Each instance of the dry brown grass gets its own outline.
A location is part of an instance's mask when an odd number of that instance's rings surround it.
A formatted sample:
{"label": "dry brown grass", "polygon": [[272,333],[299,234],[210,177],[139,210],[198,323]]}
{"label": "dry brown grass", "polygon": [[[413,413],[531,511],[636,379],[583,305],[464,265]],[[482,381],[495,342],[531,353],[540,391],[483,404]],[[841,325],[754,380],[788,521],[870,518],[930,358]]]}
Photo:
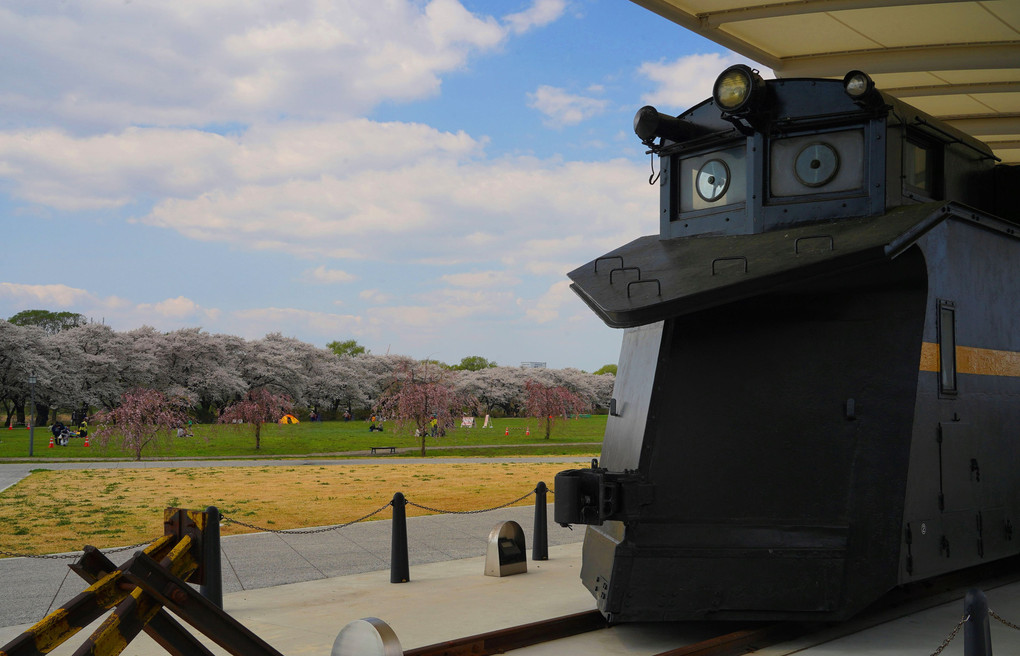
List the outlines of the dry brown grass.
{"label": "dry brown grass", "polygon": [[[409,501],[444,510],[476,510],[500,505],[528,493],[541,480],[551,487],[556,472],[585,465],[583,458],[576,463],[451,463],[422,465],[392,464],[348,466],[266,466],[159,469],[119,469],[39,471],[0,494],[0,550],[32,554],[78,551],[87,543],[101,548],[144,543],[162,535],[163,508],[169,507],[200,509],[216,505],[225,516],[257,526],[275,529],[330,525],[352,521],[382,507],[401,491]],[[224,536],[251,531],[231,522],[222,528]],[[408,517],[428,513],[407,505]],[[375,518],[390,519],[392,512],[386,508]],[[535,503],[531,496],[520,504]]]}

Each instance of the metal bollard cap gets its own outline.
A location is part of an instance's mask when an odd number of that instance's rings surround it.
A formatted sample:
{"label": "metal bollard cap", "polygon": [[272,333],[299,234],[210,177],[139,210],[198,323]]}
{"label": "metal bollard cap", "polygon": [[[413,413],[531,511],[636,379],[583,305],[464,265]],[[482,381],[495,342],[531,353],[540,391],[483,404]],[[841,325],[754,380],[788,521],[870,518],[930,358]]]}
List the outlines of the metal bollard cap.
{"label": "metal bollard cap", "polygon": [[387,623],[377,618],[371,617],[353,621],[346,625],[339,633],[332,647],[331,656],[402,656],[403,652],[396,634]]}

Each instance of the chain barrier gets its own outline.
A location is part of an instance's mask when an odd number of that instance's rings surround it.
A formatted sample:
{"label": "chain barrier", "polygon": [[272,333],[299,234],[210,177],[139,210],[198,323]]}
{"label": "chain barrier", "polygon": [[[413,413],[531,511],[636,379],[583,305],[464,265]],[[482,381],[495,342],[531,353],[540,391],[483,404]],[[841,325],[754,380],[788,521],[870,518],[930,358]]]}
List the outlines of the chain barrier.
{"label": "chain barrier", "polygon": [[381,512],[393,504],[389,501],[379,508],[359,518],[346,523],[311,529],[274,529],[255,525],[243,522],[221,514],[221,520],[225,522],[232,523],[256,530],[279,534],[309,534],[322,533],[341,529],[366,520]]}
{"label": "chain barrier", "polygon": [[[388,501],[381,507],[359,518],[346,523],[311,529],[274,529],[244,522],[225,515],[221,515],[221,522],[236,524],[254,530],[278,534],[290,534],[297,535],[322,533],[342,529],[357,523],[367,520],[380,513],[392,505],[392,501]],[[443,514],[478,514],[497,510],[511,506],[537,493],[534,489],[518,498],[503,504],[490,508],[466,511],[447,510],[435,508],[405,500],[405,504],[427,511]],[[81,553],[65,554],[46,554],[42,555],[11,552],[0,549],[0,555],[10,557],[19,557],[57,560],[78,558]],[[144,547],[152,542],[148,541],[128,546],[104,549],[104,553],[114,553]],[[550,493],[554,493],[552,489],[546,489]]]}
{"label": "chain barrier", "polygon": [[997,620],[1001,623],[1008,627],[1016,630],[1020,630],[1020,625],[1015,624],[1003,618],[996,613],[992,610],[988,608],[988,614],[992,617]]}
{"label": "chain barrier", "polygon": [[518,498],[506,503],[490,508],[477,510],[465,511],[443,510],[415,503],[409,500],[405,500],[405,504],[411,506],[424,510],[444,514],[478,514],[509,507],[523,500],[532,495],[536,494],[536,490],[532,490]]}
{"label": "chain barrier", "polygon": [[938,656],[952,641],[957,635],[966,622],[970,619],[970,615],[968,615],[963,617],[960,621],[944,640],[942,642],[940,646],[933,652],[931,656]]}

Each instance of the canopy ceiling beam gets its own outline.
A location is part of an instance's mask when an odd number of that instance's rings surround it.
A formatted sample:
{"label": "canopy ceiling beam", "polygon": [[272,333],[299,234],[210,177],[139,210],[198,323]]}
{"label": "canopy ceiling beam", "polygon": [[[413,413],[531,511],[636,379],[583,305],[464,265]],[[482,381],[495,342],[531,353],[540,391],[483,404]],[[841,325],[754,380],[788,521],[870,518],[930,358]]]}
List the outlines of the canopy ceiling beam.
{"label": "canopy ceiling beam", "polygon": [[1015,149],[1020,149],[1020,138],[1015,140],[987,141],[985,144],[994,150]]}
{"label": "canopy ceiling beam", "polygon": [[773,18],[812,13],[829,12],[897,6],[925,5],[963,2],[972,0],[799,0],[733,8],[716,11],[702,12],[696,15],[700,26],[715,29],[732,22]]}
{"label": "canopy ceiling beam", "polygon": [[1004,62],[1020,62],[1020,41],[1009,41],[975,44],[954,44],[850,51],[835,53],[818,53],[780,59],[777,65],[772,67],[780,77],[840,77],[850,70],[861,70],[870,74],[956,70],[1002,69]]}
{"label": "canopy ceiling beam", "polygon": [[954,128],[975,136],[990,135],[1010,135],[1020,133],[1020,114],[1002,114],[995,116],[961,116],[957,117],[949,116],[942,118]]}
{"label": "canopy ceiling beam", "polygon": [[908,87],[883,87],[882,90],[898,98],[939,96],[965,94],[1004,93],[1013,93],[1020,92],[1020,81],[1005,81],[997,82],[906,86]]}

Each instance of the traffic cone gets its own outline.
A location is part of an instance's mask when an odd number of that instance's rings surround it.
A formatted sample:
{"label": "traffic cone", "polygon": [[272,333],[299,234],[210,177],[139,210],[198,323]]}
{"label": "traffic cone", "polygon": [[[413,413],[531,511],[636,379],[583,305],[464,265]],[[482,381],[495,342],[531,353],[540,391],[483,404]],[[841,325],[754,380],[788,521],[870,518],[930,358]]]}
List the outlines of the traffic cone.
{"label": "traffic cone", "polygon": [[505,430],[505,436],[509,436],[509,429],[508,426]]}
{"label": "traffic cone", "polygon": [[54,437],[51,435],[48,448],[54,448],[55,446],[54,441]]}
{"label": "traffic cone", "polygon": [[526,436],[530,436],[530,428],[528,427],[526,427]]}
{"label": "traffic cone", "polygon": [[84,439],[84,447],[88,447],[90,446],[89,442],[89,438],[87,434]]}

